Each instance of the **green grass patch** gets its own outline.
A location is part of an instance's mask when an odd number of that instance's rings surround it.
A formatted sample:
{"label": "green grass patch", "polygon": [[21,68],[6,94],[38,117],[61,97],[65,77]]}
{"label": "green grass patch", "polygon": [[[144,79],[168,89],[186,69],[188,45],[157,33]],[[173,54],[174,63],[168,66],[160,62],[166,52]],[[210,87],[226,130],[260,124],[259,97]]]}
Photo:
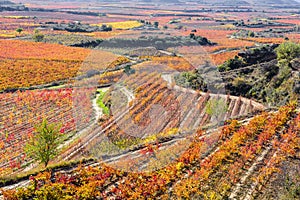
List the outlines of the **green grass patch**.
{"label": "green grass patch", "polygon": [[99,96],[96,102],[97,102],[97,104],[102,110],[103,114],[108,115],[110,114],[110,111],[108,107],[104,104],[103,99],[107,92],[99,91]]}

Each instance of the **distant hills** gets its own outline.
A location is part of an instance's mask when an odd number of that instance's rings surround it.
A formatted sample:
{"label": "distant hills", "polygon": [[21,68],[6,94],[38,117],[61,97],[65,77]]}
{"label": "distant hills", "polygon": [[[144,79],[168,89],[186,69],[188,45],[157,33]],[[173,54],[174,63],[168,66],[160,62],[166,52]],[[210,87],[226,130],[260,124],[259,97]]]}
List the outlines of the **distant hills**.
{"label": "distant hills", "polygon": [[17,4],[11,1],[7,0],[0,0],[0,11],[20,11],[27,10],[27,9],[24,5],[20,4]]}
{"label": "distant hills", "polygon": [[277,6],[294,5],[300,5],[300,0],[263,0],[265,1],[257,0],[226,0],[222,1],[216,0],[189,0],[191,1],[206,4],[216,5],[233,6],[245,6],[247,5],[258,6],[262,5],[267,6]]}
{"label": "distant hills", "polygon": [[[167,4],[174,3],[181,3],[192,2],[196,2],[200,4],[212,5],[221,6],[255,6],[253,7],[259,6],[263,6],[278,7],[283,6],[281,7],[290,6],[296,6],[296,7],[300,6],[300,0],[247,0],[222,0],[224,1],[216,0],[186,0],[188,1],[180,0],[134,0],[132,1],[147,3],[162,3],[160,4],[167,3]],[[92,2],[115,2],[115,0],[43,0],[46,1],[55,3],[60,2]],[[11,1],[7,0],[0,0],[0,6],[6,5],[11,5],[15,4]]]}

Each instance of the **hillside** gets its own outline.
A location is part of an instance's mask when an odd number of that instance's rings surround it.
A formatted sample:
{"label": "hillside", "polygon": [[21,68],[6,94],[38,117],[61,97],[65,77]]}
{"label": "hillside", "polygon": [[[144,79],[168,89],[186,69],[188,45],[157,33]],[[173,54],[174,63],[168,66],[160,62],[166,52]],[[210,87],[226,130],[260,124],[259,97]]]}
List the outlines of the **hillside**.
{"label": "hillside", "polygon": [[[93,164],[93,168],[80,166],[74,169],[53,173],[45,172],[31,179],[30,187],[16,191],[6,192],[3,194],[9,199],[15,196],[29,198],[39,197],[47,192],[47,196],[53,199],[70,198],[133,198],[138,197],[142,199],[152,198],[173,199],[183,198],[202,199],[212,198],[217,199],[251,199],[253,195],[257,198],[278,197],[282,195],[290,195],[290,199],[298,199],[297,188],[291,186],[292,183],[297,184],[298,178],[288,179],[292,182],[281,182],[280,190],[271,187],[274,182],[291,177],[295,166],[290,160],[299,158],[300,141],[299,129],[300,115],[295,113],[295,105],[290,105],[280,108],[279,112],[271,113],[264,112],[244,123],[239,123],[235,120],[215,132],[197,131],[192,137],[191,143],[185,152],[168,164],[164,164],[167,154],[174,153],[184,146],[186,141],[178,141],[174,144],[162,142],[159,147],[154,144],[143,149],[133,151],[128,154],[140,160],[156,160],[156,171],[131,172],[123,165],[133,166],[137,163],[122,157],[116,160]],[[278,174],[283,167],[285,175]]]}
{"label": "hillside", "polygon": [[294,0],[227,0],[223,1],[191,0],[86,0],[0,0],[0,200],[32,200],[43,199],[58,200],[154,199],[248,200],[257,199],[300,200],[300,3]]}
{"label": "hillside", "polygon": [[[300,49],[297,44],[289,43],[288,42],[279,46],[275,44],[249,49],[238,53],[238,55],[218,66],[221,78],[225,84],[225,89],[226,93],[230,93],[232,95],[246,97],[250,99],[256,99],[262,103],[272,106],[278,106],[283,105],[290,100],[294,98],[298,98],[300,94],[299,91],[300,84],[299,69],[299,63]],[[206,76],[202,74],[200,68],[191,72],[185,72],[176,77],[176,83],[182,86],[196,89],[207,90],[203,77]],[[291,56],[288,61],[278,57],[278,50],[287,47],[289,44],[299,49],[294,53],[290,52]]]}

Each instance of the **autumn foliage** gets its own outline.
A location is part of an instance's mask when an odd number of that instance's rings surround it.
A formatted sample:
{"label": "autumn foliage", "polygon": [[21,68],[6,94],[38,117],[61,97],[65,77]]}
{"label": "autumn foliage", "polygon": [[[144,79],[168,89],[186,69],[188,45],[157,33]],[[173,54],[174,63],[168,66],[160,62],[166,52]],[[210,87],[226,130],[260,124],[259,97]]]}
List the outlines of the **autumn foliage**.
{"label": "autumn foliage", "polygon": [[[113,168],[104,164],[99,167],[78,167],[73,173],[69,174],[64,172],[52,174],[49,172],[42,173],[35,177],[31,177],[31,184],[29,187],[16,190],[4,191],[4,196],[9,199],[25,196],[29,198],[38,197],[44,195],[53,198],[97,198],[107,198],[112,197],[120,199],[138,199],[160,198],[165,199],[172,198],[176,199],[181,198],[201,198],[206,199],[213,198],[226,198],[235,185],[239,182],[240,178],[256,159],[255,158],[260,155],[263,148],[274,140],[278,131],[288,122],[293,114],[295,108],[292,104],[281,108],[277,113],[263,113],[255,117],[247,124],[241,126],[235,121],[225,126],[220,132],[221,136],[213,151],[203,158],[200,155],[208,141],[210,136],[199,130],[194,136],[192,143],[189,148],[172,163],[165,167],[153,172],[127,172]],[[275,151],[279,151],[277,157],[282,159],[275,159],[275,156],[267,157],[265,162],[278,164],[283,161],[284,156],[293,155],[294,150],[298,148],[299,133],[297,131],[299,127],[299,115],[293,121],[293,126],[287,131],[282,134],[283,143],[277,143]],[[276,171],[271,164],[260,166],[261,176],[258,177],[260,181],[265,180],[265,178]],[[152,149],[150,153],[156,152],[155,148],[148,146]],[[55,177],[54,180],[49,177]]]}
{"label": "autumn foliage", "polygon": [[41,122],[45,118],[52,123],[62,123],[61,132],[67,134],[71,134],[80,129],[88,125],[91,121],[93,117],[92,107],[90,97],[93,93],[94,90],[86,89],[81,90],[64,89],[52,90],[30,91],[11,93],[6,93],[0,94],[0,104],[1,108],[0,115],[0,138],[0,175],[8,174],[17,169],[23,168],[29,161],[24,151],[24,147],[29,138],[35,133],[34,128],[36,124]]}
{"label": "autumn foliage", "polygon": [[29,42],[15,40],[11,41],[5,40],[0,40],[0,46],[2,50],[0,53],[0,65],[1,63],[0,72],[0,91],[7,89],[26,88],[36,85],[41,85],[55,81],[67,80],[74,77],[81,75],[91,70],[99,70],[112,69],[118,66],[130,62],[127,58],[110,53],[98,50],[91,50],[87,49],[63,46],[64,45]]}

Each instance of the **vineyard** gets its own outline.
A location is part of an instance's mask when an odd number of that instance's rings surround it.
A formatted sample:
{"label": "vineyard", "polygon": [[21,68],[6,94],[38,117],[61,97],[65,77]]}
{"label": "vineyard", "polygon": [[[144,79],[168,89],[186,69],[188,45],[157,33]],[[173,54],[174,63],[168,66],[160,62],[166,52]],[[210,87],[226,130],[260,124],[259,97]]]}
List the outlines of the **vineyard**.
{"label": "vineyard", "polygon": [[[234,97],[226,95],[217,95],[189,90],[175,86],[170,86],[157,72],[150,73],[142,72],[134,77],[128,76],[123,76],[117,83],[123,85],[111,89],[110,96],[105,100],[111,102],[111,115],[110,119],[100,123],[100,127],[96,127],[89,135],[88,141],[82,140],[81,145],[77,146],[76,153],[72,154],[73,149],[64,154],[70,159],[79,156],[82,152],[86,153],[88,152],[97,157],[112,157],[117,154],[123,153],[140,145],[144,145],[150,141],[154,142],[157,139],[161,139],[167,136],[178,136],[182,137],[187,134],[191,134],[200,127],[211,126],[224,122],[228,119],[254,113],[263,109],[262,105],[250,100],[240,97]],[[212,105],[217,104],[216,111],[209,111],[208,104]],[[133,91],[132,95],[130,91]]]}
{"label": "vineyard", "polygon": [[24,146],[34,131],[34,126],[39,122],[45,118],[51,122],[59,122],[63,124],[60,132],[69,137],[92,122],[94,116],[90,98],[92,98],[93,90],[84,89],[86,90],[59,89],[61,90],[52,90],[30,91],[12,93],[0,94],[1,98],[1,111],[0,116],[1,120],[0,127],[0,134],[1,138],[0,147],[0,153],[1,157],[0,162],[0,175],[6,175],[25,167],[30,163],[24,152]]}
{"label": "vineyard", "polygon": [[298,200],[300,196],[300,116],[299,108],[300,86],[300,4],[299,0],[237,1],[197,1],[193,0],[179,1],[175,0],[161,1],[85,1],[23,0],[17,3],[11,0],[0,0],[0,200],[71,199],[85,200],[90,199],[162,199],[245,200],[260,199]]}
{"label": "vineyard", "polygon": [[68,47],[60,45],[52,44],[47,44],[32,42],[21,41],[15,40],[11,41],[7,40],[0,40],[0,46],[2,50],[0,54],[0,58],[23,59],[37,58],[41,59],[56,60],[84,60],[89,54],[91,50],[76,48]]}
{"label": "vineyard", "polygon": [[235,57],[236,55],[237,57],[238,51],[231,51],[229,52],[225,52],[217,54],[211,54],[211,59],[212,61],[216,66],[222,64],[226,61]]}
{"label": "vineyard", "polygon": [[57,81],[65,80],[69,80],[74,77],[87,73],[90,70],[98,70],[113,69],[122,64],[130,62],[128,59],[122,56],[118,56],[111,53],[98,50],[91,50],[80,48],[68,47],[60,45],[29,42],[17,41],[10,41],[0,40],[0,45],[3,50],[1,51],[0,56],[1,71],[0,76],[0,91],[7,89],[23,88],[27,88],[31,86],[40,85]]}
{"label": "vineyard", "polygon": [[186,60],[182,57],[166,56],[158,56],[160,57],[152,56],[142,56],[139,58],[144,59],[146,59],[152,61],[153,64],[162,65],[169,67],[171,69],[179,71],[189,71],[195,68],[192,66],[190,62]]}
{"label": "vineyard", "polygon": [[[263,113],[253,118],[245,124],[241,124],[234,120],[229,124],[217,131],[216,142],[211,146],[213,134],[199,130],[193,135],[191,144],[185,152],[168,165],[153,172],[127,172],[113,168],[109,165],[101,164],[96,167],[80,167],[68,172],[60,172],[53,174],[46,172],[31,178],[31,186],[17,191],[7,191],[3,193],[7,198],[22,197],[32,198],[42,195],[37,191],[47,191],[50,196],[58,198],[65,198],[69,197],[78,198],[88,197],[93,198],[110,198],[121,199],[128,198],[132,199],[139,198],[145,199],[150,198],[175,199],[182,198],[191,198],[216,199],[229,198],[250,199],[252,194],[257,194],[261,188],[273,174],[279,171],[281,163],[290,156],[295,156],[299,147],[299,115],[295,115],[295,105],[289,105],[281,108],[277,113]],[[141,149],[140,154],[150,157],[158,157],[163,149],[160,145],[152,148],[148,147],[145,155]],[[55,181],[50,180],[50,177],[55,177]],[[175,149],[167,149],[168,153]]]}
{"label": "vineyard", "polygon": [[[122,22],[113,22],[105,23],[105,25],[110,26],[115,29],[121,29],[119,30],[126,29],[124,30],[129,29],[130,29],[142,26],[143,24],[137,21],[124,21]],[[101,23],[100,25],[102,25]]]}

